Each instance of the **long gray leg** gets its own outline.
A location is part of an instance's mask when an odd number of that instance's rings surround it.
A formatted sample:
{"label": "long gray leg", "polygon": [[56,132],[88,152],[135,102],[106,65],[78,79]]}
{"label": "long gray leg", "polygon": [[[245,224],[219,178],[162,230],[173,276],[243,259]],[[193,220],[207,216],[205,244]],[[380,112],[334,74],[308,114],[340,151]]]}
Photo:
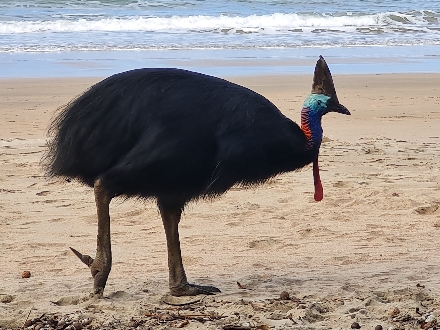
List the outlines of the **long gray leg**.
{"label": "long gray leg", "polygon": [[98,226],[97,245],[96,258],[94,259],[87,255],[83,255],[71,247],[71,249],[80,259],[84,263],[89,267],[94,278],[94,294],[102,296],[111,269],[112,261],[111,243],[110,232],[110,223],[109,206],[111,198],[102,185],[101,179],[97,179],[94,184],[94,191],[97,210],[98,222]]}
{"label": "long gray leg", "polygon": [[188,283],[182,261],[179,237],[178,226],[181,217],[182,209],[183,208],[166,206],[159,201],[158,200],[158,205],[162,219],[165,231],[167,241],[169,276],[169,287],[171,295],[176,296],[191,296],[201,294],[212,294],[215,292],[221,292],[218,288],[211,286],[202,286],[190,284]]}

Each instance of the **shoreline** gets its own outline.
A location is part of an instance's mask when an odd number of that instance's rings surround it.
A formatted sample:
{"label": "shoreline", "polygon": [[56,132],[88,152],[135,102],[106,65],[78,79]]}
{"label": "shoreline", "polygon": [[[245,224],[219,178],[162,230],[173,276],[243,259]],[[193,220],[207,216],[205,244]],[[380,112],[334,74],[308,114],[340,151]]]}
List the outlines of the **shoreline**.
{"label": "shoreline", "polygon": [[322,54],[331,67],[333,74],[366,74],[417,73],[440,73],[440,46],[414,46],[400,46],[328,47],[285,49],[239,49],[169,50],[93,51],[46,52],[0,53],[0,78],[23,77],[86,77],[107,76],[120,72],[143,67],[176,67],[217,76],[254,76],[272,74],[278,75],[287,74],[307,74],[312,71],[318,57]]}

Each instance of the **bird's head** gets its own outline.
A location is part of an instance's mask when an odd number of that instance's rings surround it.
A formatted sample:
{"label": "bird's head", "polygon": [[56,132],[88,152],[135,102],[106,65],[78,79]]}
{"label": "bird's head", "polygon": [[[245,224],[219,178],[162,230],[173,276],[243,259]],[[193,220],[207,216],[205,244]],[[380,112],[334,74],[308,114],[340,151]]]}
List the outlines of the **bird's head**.
{"label": "bird's head", "polygon": [[317,118],[321,118],[324,115],[330,112],[337,112],[343,114],[350,115],[350,113],[346,107],[342,105],[334,98],[330,96],[323,94],[317,94],[311,93],[306,99],[303,105],[303,109],[308,109],[309,115]]}
{"label": "bird's head", "polygon": [[315,69],[311,94],[306,99],[304,103],[301,115],[301,127],[308,140],[307,148],[315,150],[316,156],[313,162],[313,168],[315,191],[314,197],[317,202],[323,199],[323,190],[319,174],[318,159],[319,148],[322,140],[322,133],[321,120],[322,116],[329,112],[337,112],[342,114],[351,115],[346,107],[340,104],[337,96],[330,71],[323,57],[321,55],[315,67]]}

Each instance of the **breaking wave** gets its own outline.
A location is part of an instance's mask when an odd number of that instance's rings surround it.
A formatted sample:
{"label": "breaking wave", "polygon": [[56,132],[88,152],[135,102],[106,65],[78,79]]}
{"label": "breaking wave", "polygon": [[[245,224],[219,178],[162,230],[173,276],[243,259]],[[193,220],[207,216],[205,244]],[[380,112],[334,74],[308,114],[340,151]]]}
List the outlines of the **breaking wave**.
{"label": "breaking wave", "polygon": [[105,18],[88,15],[78,18],[71,17],[51,20],[32,20],[6,21],[0,22],[0,34],[36,33],[41,32],[49,33],[68,32],[154,32],[169,33],[196,32],[200,33],[207,32],[230,33],[271,33],[275,34],[292,31],[312,32],[317,29],[334,30],[345,32],[359,31],[363,28],[377,33],[390,32],[436,31],[440,31],[440,13],[432,11],[407,12],[406,13],[392,12],[387,12],[368,15],[363,14],[347,13],[343,15],[317,14],[277,13],[269,15],[229,16],[224,15],[214,16],[195,15],[190,16],[152,17],[109,17]]}

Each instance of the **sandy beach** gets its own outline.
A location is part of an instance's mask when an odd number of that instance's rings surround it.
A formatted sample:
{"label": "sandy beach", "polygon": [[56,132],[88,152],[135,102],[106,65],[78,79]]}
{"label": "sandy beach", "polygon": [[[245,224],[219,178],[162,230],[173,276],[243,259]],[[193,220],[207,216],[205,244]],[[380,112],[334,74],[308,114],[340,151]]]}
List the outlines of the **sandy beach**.
{"label": "sandy beach", "polygon": [[[57,108],[71,100],[100,78],[0,79],[0,329],[21,328],[25,325],[33,329],[44,323],[66,328],[109,329],[168,329],[180,327],[189,329],[350,329],[356,323],[363,329],[373,329],[379,324],[385,329],[433,329],[440,320],[440,166],[440,74],[391,74],[387,75],[333,75],[339,99],[353,114],[349,117],[331,113],[323,118],[324,140],[320,153],[324,200],[318,203],[313,200],[312,167],[279,176],[261,186],[250,189],[234,188],[217,200],[192,203],[187,206],[180,227],[183,259],[190,282],[220,287],[222,293],[201,298],[199,302],[178,307],[161,303],[168,289],[168,278],[165,236],[155,202],[115,199],[111,203],[113,266],[106,288],[104,300],[87,299],[93,283],[90,272],[69,250],[70,246],[94,257],[97,231],[93,191],[77,183],[46,179],[39,164],[45,149],[46,129]],[[236,77],[230,79],[265,95],[288,117],[299,123],[302,103],[310,91],[311,75]],[[282,291],[289,293],[290,300],[279,299]],[[23,270],[31,273],[30,278],[22,278]]]}

